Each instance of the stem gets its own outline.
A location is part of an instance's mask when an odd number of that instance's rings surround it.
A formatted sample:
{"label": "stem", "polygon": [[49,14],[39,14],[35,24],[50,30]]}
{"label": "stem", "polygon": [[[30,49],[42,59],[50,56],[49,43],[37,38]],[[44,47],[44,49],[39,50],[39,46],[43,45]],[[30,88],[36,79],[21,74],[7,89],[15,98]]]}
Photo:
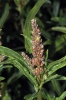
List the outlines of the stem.
{"label": "stem", "polygon": [[[37,100],[42,100],[42,95],[41,90],[40,88],[37,98]],[[41,80],[41,78],[39,74],[37,77],[37,79],[40,86]]]}
{"label": "stem", "polygon": [[37,97],[37,100],[42,100],[42,97],[41,90],[40,90]]}

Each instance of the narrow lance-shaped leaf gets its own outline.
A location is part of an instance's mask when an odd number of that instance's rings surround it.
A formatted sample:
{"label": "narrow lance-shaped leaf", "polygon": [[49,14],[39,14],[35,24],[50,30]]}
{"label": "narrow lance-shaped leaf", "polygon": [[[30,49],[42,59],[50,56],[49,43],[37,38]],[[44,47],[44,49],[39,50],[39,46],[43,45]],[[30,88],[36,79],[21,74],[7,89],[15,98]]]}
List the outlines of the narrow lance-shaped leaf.
{"label": "narrow lance-shaped leaf", "polygon": [[45,90],[47,89],[43,89],[42,95],[43,99],[41,100],[55,100],[55,97],[53,97],[48,93],[49,92]]}
{"label": "narrow lance-shaped leaf", "polygon": [[58,15],[60,4],[59,0],[55,0],[53,3],[53,15],[56,16]]}
{"label": "narrow lance-shaped leaf", "polygon": [[20,63],[15,60],[13,60],[13,62],[14,66],[18,68],[20,72],[21,71],[33,84],[33,85],[38,86],[37,82],[35,78],[34,76],[33,78],[32,74],[31,76],[27,69],[20,64]]}
{"label": "narrow lance-shaped leaf", "polygon": [[64,17],[52,17],[51,20],[59,23],[59,25],[65,26],[66,24],[66,18]]}
{"label": "narrow lance-shaped leaf", "polygon": [[[47,0],[40,0],[42,1],[38,0],[34,7],[32,8],[27,16],[25,23],[23,32],[24,34],[25,37],[26,35],[25,42],[25,46],[26,50],[30,53],[32,52],[31,47],[31,41],[30,43],[31,40],[31,19],[33,19],[39,10],[40,8]],[[30,39],[28,39],[29,37]]]}
{"label": "narrow lance-shaped leaf", "polygon": [[56,78],[52,80],[51,81],[51,82],[53,86],[54,91],[56,92],[59,97],[61,95],[63,90],[62,91],[63,87],[62,89],[60,83],[58,80],[65,80],[66,82],[66,77],[61,75],[58,75],[57,78]]}
{"label": "narrow lance-shaped leaf", "polygon": [[11,100],[11,98],[8,93],[7,91],[6,91],[4,96],[3,96],[2,100]]}
{"label": "narrow lance-shaped leaf", "polygon": [[61,75],[57,75],[59,76],[55,79],[58,80],[65,80],[66,82],[66,77]]}
{"label": "narrow lance-shaped leaf", "polygon": [[7,85],[8,85],[19,79],[23,74],[22,72],[18,72],[17,74],[17,72],[13,74],[12,75],[7,81]]}
{"label": "narrow lance-shaped leaf", "polygon": [[[7,59],[6,61],[4,61],[0,62],[0,70],[2,70],[4,68],[9,68],[13,67]],[[11,61],[11,60],[10,59],[10,61]]]}
{"label": "narrow lance-shaped leaf", "polygon": [[33,100],[37,97],[38,93],[37,91],[36,93],[30,94],[25,96],[24,99],[27,100]]}
{"label": "narrow lance-shaped leaf", "polygon": [[20,4],[21,0],[14,0],[15,4],[18,6]]}
{"label": "narrow lance-shaped leaf", "polygon": [[49,70],[48,75],[50,75],[57,71],[59,69],[65,66],[66,66],[66,60],[62,62],[57,64],[54,66]]}
{"label": "narrow lance-shaped leaf", "polygon": [[0,68],[1,71],[3,68],[12,68],[14,66],[10,65],[4,65],[1,67]]}
{"label": "narrow lance-shaped leaf", "polygon": [[[66,45],[65,40],[66,42],[66,34],[62,34],[62,35],[57,36],[55,40],[54,42],[53,40],[53,42],[49,48],[49,53],[50,51],[49,56],[51,57],[57,52],[62,49],[64,49],[62,48]],[[51,53],[51,51],[52,51],[52,52]]]}
{"label": "narrow lance-shaped leaf", "polygon": [[52,27],[52,30],[61,32],[66,33],[66,27],[61,27],[57,26],[59,27]]}
{"label": "narrow lance-shaped leaf", "polygon": [[20,3],[22,3],[24,2],[26,6],[26,4],[31,0],[22,0],[23,1],[21,2],[22,1],[20,0],[14,0],[15,3],[18,7]]}
{"label": "narrow lance-shaped leaf", "polygon": [[45,79],[43,78],[42,80],[39,88],[41,88],[43,85],[44,84],[53,79],[57,78],[58,76],[58,74],[56,74],[52,76],[47,76],[47,78]]}
{"label": "narrow lance-shaped leaf", "polygon": [[61,80],[66,80],[66,77],[61,75],[55,74],[56,75],[47,76],[47,78],[45,80],[43,77],[40,87],[43,87],[41,86],[49,81],[54,80],[52,79]]}
{"label": "narrow lance-shaped leaf", "polygon": [[66,96],[66,91],[64,91],[61,96],[56,98],[56,100],[63,100]]}
{"label": "narrow lance-shaped leaf", "polygon": [[4,80],[5,78],[0,76],[0,81]]}
{"label": "narrow lance-shaped leaf", "polygon": [[5,23],[6,20],[9,14],[9,12],[10,8],[8,2],[5,7],[5,10],[3,14],[0,19],[0,28],[2,28],[4,23]]}
{"label": "narrow lance-shaped leaf", "polygon": [[[10,59],[8,60],[11,60],[12,63],[12,60],[11,59],[16,59],[17,60],[21,63],[25,65],[23,66],[29,67],[27,63],[21,55],[20,55],[16,52],[8,48],[1,46],[0,47],[0,53],[5,55],[9,57]],[[8,51],[10,52],[7,52]]]}
{"label": "narrow lance-shaped leaf", "polygon": [[52,67],[53,69],[53,66],[57,65],[65,61],[66,61],[66,56],[62,57],[61,59],[54,61],[49,64],[48,63],[47,70],[48,72]]}
{"label": "narrow lance-shaped leaf", "polygon": [[[54,79],[52,80],[51,81],[52,84],[51,84],[53,88],[53,89],[59,97],[62,93],[62,89],[60,84],[58,80]],[[56,76],[59,78],[60,75]]]}
{"label": "narrow lance-shaped leaf", "polygon": [[[0,54],[1,54],[5,55],[11,59],[11,62],[10,63],[14,65],[16,67],[29,79],[33,84],[33,85],[37,86],[38,85],[36,80],[35,77],[34,77],[31,75],[30,74],[26,67],[23,66],[28,66],[28,65],[22,57],[21,55],[20,55],[16,52],[8,48],[1,46],[0,47]],[[29,67],[30,67],[30,66],[29,65]]]}

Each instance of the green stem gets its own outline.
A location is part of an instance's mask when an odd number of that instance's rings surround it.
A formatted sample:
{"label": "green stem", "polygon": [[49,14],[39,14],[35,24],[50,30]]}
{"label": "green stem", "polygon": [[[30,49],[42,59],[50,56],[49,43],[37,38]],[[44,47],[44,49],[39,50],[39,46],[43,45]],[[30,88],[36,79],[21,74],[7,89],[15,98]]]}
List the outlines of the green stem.
{"label": "green stem", "polygon": [[37,100],[42,100],[42,98],[41,89],[38,94]]}
{"label": "green stem", "polygon": [[[41,90],[40,88],[37,98],[37,100],[42,100],[42,95]],[[40,86],[41,80],[41,78],[39,74],[37,77],[37,79]]]}

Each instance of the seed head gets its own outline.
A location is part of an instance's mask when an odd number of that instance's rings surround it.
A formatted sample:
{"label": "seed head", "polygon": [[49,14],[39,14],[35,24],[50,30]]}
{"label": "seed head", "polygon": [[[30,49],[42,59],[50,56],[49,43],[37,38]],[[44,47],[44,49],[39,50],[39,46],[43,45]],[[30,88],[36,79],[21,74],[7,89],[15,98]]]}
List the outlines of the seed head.
{"label": "seed head", "polygon": [[32,60],[32,64],[35,66],[41,66],[39,67],[43,66],[44,62],[44,58],[43,55],[44,51],[44,47],[42,43],[42,40],[40,35],[41,35],[40,29],[39,29],[35,19],[33,19],[31,20],[32,30],[32,53],[33,57]]}
{"label": "seed head", "polygon": [[21,54],[27,62],[31,67],[32,71],[33,69],[33,74],[37,76],[38,75],[42,74],[44,69],[43,68],[42,66],[44,65],[44,55],[43,57],[44,51],[44,47],[42,43],[42,40],[40,35],[41,35],[40,29],[38,28],[38,24],[37,24],[35,19],[33,19],[31,20],[32,30],[32,56],[34,57],[30,58],[29,59],[28,55],[26,55],[23,51],[22,54]]}

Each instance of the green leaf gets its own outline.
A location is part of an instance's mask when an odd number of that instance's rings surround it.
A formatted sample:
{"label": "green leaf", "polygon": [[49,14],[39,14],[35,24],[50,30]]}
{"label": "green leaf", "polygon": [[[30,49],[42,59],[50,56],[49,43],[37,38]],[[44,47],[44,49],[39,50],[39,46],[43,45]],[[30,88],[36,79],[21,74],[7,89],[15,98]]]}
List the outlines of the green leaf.
{"label": "green leaf", "polygon": [[[31,19],[33,19],[39,10],[40,8],[47,0],[40,0],[42,1],[38,0],[34,7],[32,8],[27,16],[25,23],[23,32],[24,34],[24,36],[28,37],[26,38],[25,39],[25,44],[26,52],[27,50],[30,54],[32,52],[31,47],[31,41],[30,43],[31,39]],[[29,39],[30,37],[30,41]]]}
{"label": "green leaf", "polygon": [[4,68],[12,68],[14,66],[10,65],[2,65],[1,67],[0,65],[0,70],[2,70]]}
{"label": "green leaf", "polygon": [[33,100],[37,97],[38,93],[36,92],[37,93],[30,94],[25,96],[24,99],[27,100]]}
{"label": "green leaf", "polygon": [[62,91],[64,91],[66,87],[66,80],[62,86]]}
{"label": "green leaf", "polygon": [[66,18],[64,17],[52,17],[51,20],[59,23],[59,25],[65,26],[66,24]]}
{"label": "green leaf", "polygon": [[50,75],[57,71],[59,69],[65,66],[66,66],[66,60],[62,62],[55,65],[49,70],[48,75]]}
{"label": "green leaf", "polygon": [[58,75],[56,79],[51,80],[51,83],[53,84],[51,84],[53,88],[53,89],[56,93],[59,97],[60,96],[62,92],[62,89],[60,84],[58,80],[55,80],[61,76],[62,75]]}
{"label": "green leaf", "polygon": [[11,100],[10,96],[9,96],[8,92],[6,92],[2,100]]}
{"label": "green leaf", "polygon": [[15,4],[18,6],[20,4],[21,0],[14,0]]}
{"label": "green leaf", "polygon": [[53,15],[56,16],[58,15],[60,5],[60,1],[59,0],[55,0],[53,3]]}
{"label": "green leaf", "polygon": [[0,81],[4,80],[5,78],[0,76]]}
{"label": "green leaf", "polygon": [[52,30],[61,32],[66,33],[66,27],[61,27],[57,26],[59,27],[52,27]]}
{"label": "green leaf", "polygon": [[35,77],[32,76],[25,67],[23,67],[20,63],[15,60],[13,62],[14,66],[18,68],[29,80],[34,84],[32,85],[38,86],[37,82],[35,78]]}
{"label": "green leaf", "polygon": [[[15,59],[19,61],[19,62],[23,64],[23,66],[27,67],[31,73],[33,71],[31,70],[29,65],[27,63],[25,59],[24,61],[24,58],[16,52],[8,48],[1,46],[0,47],[0,53],[2,53],[10,58],[11,59],[8,59],[6,63],[7,63],[11,62],[11,64],[14,59]],[[4,51],[5,49],[5,53]],[[7,52],[8,51],[10,52]],[[4,62],[3,61],[3,63],[4,63]]]}
{"label": "green leaf", "polygon": [[43,90],[42,94],[42,98],[46,100],[47,98],[47,96]]}
{"label": "green leaf", "polygon": [[40,89],[43,85],[43,84],[47,83],[47,82],[52,80],[58,77],[58,74],[56,74],[52,76],[47,76],[46,80],[45,78],[43,78],[39,87]]}
{"label": "green leaf", "polygon": [[5,9],[3,14],[1,18],[0,19],[0,30],[2,28],[9,14],[9,12],[10,8],[8,3],[6,3]]}
{"label": "green leaf", "polygon": [[11,84],[12,83],[17,80],[23,75],[22,72],[17,72],[19,73],[14,73],[7,81],[7,85]]}
{"label": "green leaf", "polygon": [[[39,88],[40,88],[46,83],[49,81],[51,81],[53,85],[53,87],[58,95],[62,94],[61,93],[61,88],[58,81],[56,80],[66,80],[66,77],[61,75],[56,74],[52,76],[48,76],[46,80],[44,79],[42,80],[40,85]],[[45,97],[46,97],[46,96],[45,95]],[[47,97],[48,97],[48,96],[47,95]]]}
{"label": "green leaf", "polygon": [[56,75],[47,76],[47,78],[42,80],[39,88],[40,88],[46,83],[49,81],[51,81],[53,85],[53,87],[57,94],[59,95],[63,92],[61,92],[61,88],[58,81],[56,80],[66,80],[66,77],[61,75],[55,74]]}
{"label": "green leaf", "polygon": [[[65,40],[66,42],[66,34],[62,34],[62,35],[57,36],[55,40],[53,41],[52,42],[52,43],[49,48],[49,53],[50,51],[49,56],[51,57],[57,52],[62,49],[63,49],[66,44]],[[52,51],[52,52],[51,53],[51,51]]]}
{"label": "green leaf", "polygon": [[[5,55],[11,59],[11,62],[9,62],[19,69],[19,71],[23,73],[32,83],[33,85],[38,86],[38,84],[35,77],[34,76],[30,74],[29,70],[26,70],[28,69],[24,66],[28,66],[28,65],[22,56],[20,55],[16,52],[8,48],[1,46],[0,47],[0,54],[1,54]],[[30,67],[30,66],[29,65],[29,67]]]}
{"label": "green leaf", "polygon": [[61,75],[57,75],[59,76],[55,79],[58,80],[65,80],[66,82],[66,77]]}
{"label": "green leaf", "polygon": [[66,63],[66,56],[62,57],[61,59],[54,61],[49,64],[48,63],[47,70],[49,75],[50,71],[52,72],[53,69],[55,71],[65,66],[66,65],[65,61]]}
{"label": "green leaf", "polygon": [[44,89],[43,88],[42,94],[43,100],[55,100],[55,96],[51,96],[48,92],[49,91],[47,91]]}
{"label": "green leaf", "polygon": [[[15,3],[18,7],[19,5],[22,1],[23,0],[21,0],[14,0]],[[24,0],[25,4],[26,5],[29,1],[30,0]]]}
{"label": "green leaf", "polygon": [[56,100],[63,100],[66,96],[66,91],[64,91],[61,96],[56,98]]}
{"label": "green leaf", "polygon": [[59,80],[66,80],[66,77],[61,75],[55,74],[56,75],[47,76],[46,80],[43,76],[43,78],[39,87],[40,88],[44,85],[42,84],[48,83],[46,82],[50,81],[54,79]]}

